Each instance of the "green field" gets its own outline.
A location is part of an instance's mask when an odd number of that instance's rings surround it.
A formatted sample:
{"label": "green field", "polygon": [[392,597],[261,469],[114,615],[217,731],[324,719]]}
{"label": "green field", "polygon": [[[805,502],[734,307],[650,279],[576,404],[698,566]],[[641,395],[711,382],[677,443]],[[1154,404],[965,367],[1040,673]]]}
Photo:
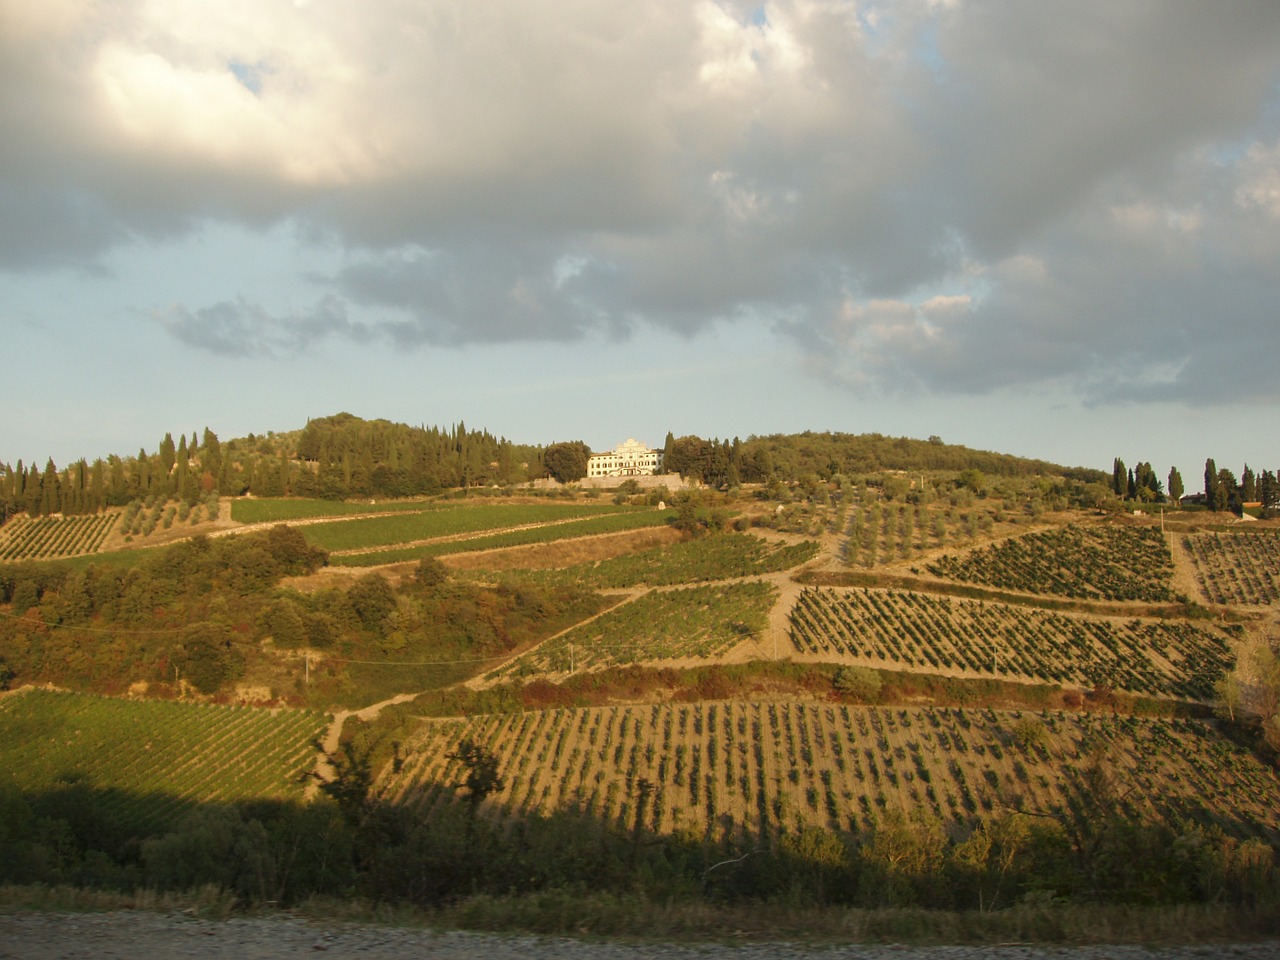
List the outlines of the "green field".
{"label": "green field", "polygon": [[78,784],[104,794],[104,811],[141,830],[156,830],[174,822],[194,804],[259,799],[301,799],[305,775],[316,761],[312,742],[325,726],[325,717],[313,711],[213,706],[167,701],[136,701],[31,689],[0,698],[0,777],[25,793],[33,794]]}
{"label": "green field", "polygon": [[330,551],[351,551],[534,524],[544,524],[648,508],[625,508],[612,505],[579,504],[486,504],[458,506],[452,509],[411,512],[385,516],[337,521],[304,527],[309,542]]}
{"label": "green field", "polygon": [[465,552],[553,542],[576,538],[666,525],[675,514],[670,510],[660,511],[650,509],[644,512],[614,513],[542,526],[395,549],[331,556],[330,561],[333,566],[371,566]]}
{"label": "green field", "polygon": [[412,512],[449,509],[463,505],[455,502],[431,501],[338,501],[314,499],[259,499],[237,498],[231,502],[231,518],[239,523],[287,522],[291,520],[362,514]]}

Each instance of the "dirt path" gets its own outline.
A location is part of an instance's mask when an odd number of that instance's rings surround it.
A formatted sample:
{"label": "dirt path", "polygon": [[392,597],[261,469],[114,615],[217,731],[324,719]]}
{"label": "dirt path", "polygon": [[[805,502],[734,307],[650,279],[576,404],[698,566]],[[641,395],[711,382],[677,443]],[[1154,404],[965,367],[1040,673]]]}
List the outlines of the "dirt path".
{"label": "dirt path", "polygon": [[308,921],[283,915],[216,921],[134,911],[93,914],[20,913],[0,915],[0,958],[7,960],[131,960],[154,957],[193,957],[234,960],[271,960],[321,956],[334,959],[399,960],[421,957],[449,960],[640,960],[877,960],[1195,960],[1209,956],[1238,960],[1262,960],[1280,955],[1280,944],[1273,942],[1179,946],[1114,945],[1056,946],[1009,944],[986,946],[908,946],[889,944],[821,946],[792,943],[652,943],[491,934]]}
{"label": "dirt path", "polygon": [[348,718],[353,716],[362,721],[367,722],[375,719],[385,707],[413,700],[417,697],[418,693],[404,693],[357,710],[343,710],[336,712],[324,735],[314,770],[314,775],[305,792],[305,799],[309,801],[318,793],[320,781],[329,782],[335,777],[335,772],[328,758],[337,752],[340,746],[342,730]]}
{"label": "dirt path", "polygon": [[527,648],[514,652],[507,658],[483,673],[464,681],[462,685],[472,689],[484,689],[502,681],[501,672],[518,659],[539,649],[544,645],[621,608],[652,591],[653,588],[634,588],[622,590],[609,590],[607,595],[623,597],[619,602],[583,620],[577,622]]}

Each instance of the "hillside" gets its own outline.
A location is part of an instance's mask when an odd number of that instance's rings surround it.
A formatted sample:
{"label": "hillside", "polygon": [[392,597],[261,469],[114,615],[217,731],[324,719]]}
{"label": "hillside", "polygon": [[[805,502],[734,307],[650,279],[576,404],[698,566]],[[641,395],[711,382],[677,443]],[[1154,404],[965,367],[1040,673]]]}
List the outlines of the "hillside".
{"label": "hillside", "polygon": [[[7,686],[50,685],[111,698],[91,701],[120,719],[51,722],[52,695],[25,693],[0,701],[0,753],[0,799],[19,814],[13,840],[25,852],[0,871],[9,881],[145,883],[168,889],[189,882],[161,852],[223,842],[261,853],[213,879],[246,900],[294,901],[320,892],[430,905],[457,895],[595,890],[722,903],[785,899],[816,906],[1008,908],[1046,894],[1069,902],[1274,904],[1280,803],[1273,681],[1278,528],[1268,520],[1244,530],[1207,511],[1145,516],[1080,506],[1095,479],[895,441],[850,439],[839,471],[808,472],[836,441],[827,437],[770,482],[679,493],[554,489],[342,501],[295,497],[215,498],[216,509],[159,528],[169,539],[100,540],[70,558],[0,563],[0,676]],[[193,730],[231,703],[264,729],[311,730],[325,750],[235,787],[222,750],[273,741],[260,732],[187,737],[185,759],[147,733],[154,770],[96,762],[137,743],[149,709],[185,709]],[[967,465],[844,472],[886,442],[908,461],[931,452]],[[301,870],[295,839],[320,821],[333,858],[310,845]],[[50,825],[61,821],[79,838],[52,868]],[[361,426],[343,418],[316,431],[332,439]],[[803,446],[768,437],[770,458]],[[269,771],[245,749],[240,766]],[[746,465],[756,438],[738,446]]]}

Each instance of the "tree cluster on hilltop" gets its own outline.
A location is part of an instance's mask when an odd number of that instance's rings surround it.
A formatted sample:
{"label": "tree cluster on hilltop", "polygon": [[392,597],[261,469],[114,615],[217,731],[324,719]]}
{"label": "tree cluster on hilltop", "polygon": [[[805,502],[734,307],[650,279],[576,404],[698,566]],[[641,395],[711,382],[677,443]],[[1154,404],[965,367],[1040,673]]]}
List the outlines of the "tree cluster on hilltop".
{"label": "tree cluster on hilltop", "polygon": [[1083,483],[1105,483],[1106,475],[1098,470],[1065,467],[1045,462],[947,444],[935,437],[925,440],[886,437],[880,434],[806,433],[752,436],[745,440],[706,439],[691,435],[676,438],[669,432],[664,445],[664,470],[713,486],[731,487],[741,483],[765,483],[773,480],[796,481],[811,477],[824,481],[837,476],[856,476],[889,471],[974,471],[997,477],[1055,476]]}
{"label": "tree cluster on hilltop", "polygon": [[759,469],[767,466],[785,479],[814,474],[825,479],[840,473],[847,476],[887,471],[954,471],[977,470],[987,475],[1004,477],[1057,476],[1086,483],[1105,482],[1107,477],[1102,471],[1086,468],[1066,467],[1040,460],[971,449],[965,446],[945,443],[936,436],[923,440],[877,434],[814,433],[807,432],[791,435],[751,436],[741,444],[744,461]]}
{"label": "tree cluster on hilltop", "polygon": [[1204,491],[1205,503],[1212,511],[1228,511],[1241,514],[1245,504],[1259,504],[1264,516],[1270,516],[1280,509],[1280,484],[1277,480],[1277,472],[1264,470],[1258,475],[1246,463],[1238,482],[1234,473],[1226,468],[1218,468],[1211,457],[1205,461],[1204,478]]}
{"label": "tree cluster on hilltop", "polygon": [[[1228,511],[1240,514],[1246,504],[1259,504],[1264,517],[1272,515],[1280,508],[1280,487],[1276,472],[1265,470],[1258,474],[1246,463],[1239,480],[1231,470],[1217,467],[1212,457],[1205,461],[1203,503],[1212,511]],[[1121,500],[1160,503],[1168,501],[1179,504],[1185,492],[1185,484],[1177,467],[1171,467],[1168,477],[1167,493],[1150,463],[1140,462],[1133,468],[1127,468],[1123,460],[1117,456],[1114,460],[1110,485],[1112,492]]]}
{"label": "tree cluster on hilltop", "polygon": [[35,516],[85,514],[143,499],[172,498],[193,504],[209,495],[274,497],[292,495],[340,500],[352,497],[402,497],[432,494],[446,488],[520,482],[543,475],[541,448],[517,445],[484,431],[469,431],[462,422],[451,428],[412,427],[383,420],[368,421],[343,413],[310,421],[301,432],[255,436],[223,442],[207,427],[202,437],[166,434],[153,454],[141,449],[131,458],[112,455],[89,464],[84,458],[60,471],[51,459],[44,466],[0,463],[0,522],[20,512]]}

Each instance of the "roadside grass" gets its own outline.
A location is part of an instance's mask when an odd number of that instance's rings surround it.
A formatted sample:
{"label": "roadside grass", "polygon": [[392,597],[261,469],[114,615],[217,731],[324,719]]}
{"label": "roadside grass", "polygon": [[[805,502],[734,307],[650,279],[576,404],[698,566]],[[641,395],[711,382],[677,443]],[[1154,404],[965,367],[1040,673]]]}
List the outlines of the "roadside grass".
{"label": "roadside grass", "polygon": [[360,898],[313,898],[288,911],[239,903],[231,893],[211,886],[180,893],[142,889],[129,893],[63,885],[0,885],[0,911],[66,914],[142,911],[219,921],[239,916],[308,920],[321,928],[357,924],[397,928],[533,934],[577,938],[616,938],[647,943],[750,943],[956,945],[1183,945],[1257,942],[1280,936],[1280,905],[1266,902],[1247,907],[1219,904],[1150,907],[1061,904],[1048,899],[997,911],[950,911],[909,908],[862,909],[809,907],[771,901],[737,905],[718,904],[702,898],[676,901],[567,890],[508,897],[468,896],[434,909],[375,902]]}

